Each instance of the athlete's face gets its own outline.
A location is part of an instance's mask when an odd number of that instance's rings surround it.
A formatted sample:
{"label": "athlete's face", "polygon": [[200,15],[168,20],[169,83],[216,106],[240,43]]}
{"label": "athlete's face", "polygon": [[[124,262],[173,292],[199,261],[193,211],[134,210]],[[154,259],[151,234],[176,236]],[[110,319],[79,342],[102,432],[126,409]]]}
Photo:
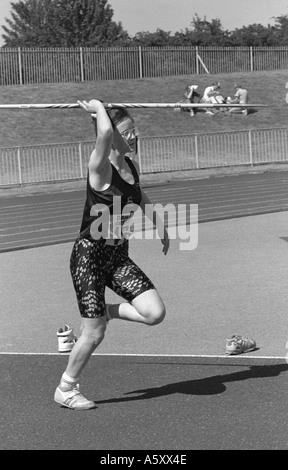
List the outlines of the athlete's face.
{"label": "athlete's face", "polygon": [[128,118],[118,124],[117,125],[117,129],[118,131],[125,143],[128,147],[130,152],[131,152],[135,151],[136,147],[136,139],[138,134],[138,130],[136,129],[134,121],[132,119]]}

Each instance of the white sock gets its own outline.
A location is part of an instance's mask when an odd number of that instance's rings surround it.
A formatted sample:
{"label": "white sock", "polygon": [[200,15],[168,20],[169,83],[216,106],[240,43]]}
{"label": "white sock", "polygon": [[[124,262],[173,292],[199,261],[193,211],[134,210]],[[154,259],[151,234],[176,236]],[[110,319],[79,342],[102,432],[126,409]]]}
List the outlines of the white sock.
{"label": "white sock", "polygon": [[69,376],[66,372],[64,372],[61,378],[60,385],[61,389],[69,389],[77,384],[79,378],[73,378]]}

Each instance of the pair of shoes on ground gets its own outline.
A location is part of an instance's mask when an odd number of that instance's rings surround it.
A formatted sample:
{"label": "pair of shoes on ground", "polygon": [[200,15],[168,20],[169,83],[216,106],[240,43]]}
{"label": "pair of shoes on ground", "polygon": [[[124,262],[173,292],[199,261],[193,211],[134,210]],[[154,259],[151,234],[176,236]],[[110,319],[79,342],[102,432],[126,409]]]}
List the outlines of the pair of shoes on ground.
{"label": "pair of shoes on ground", "polygon": [[250,352],[256,349],[256,342],[252,339],[247,338],[239,335],[233,335],[232,337],[226,340],[226,354],[231,355],[236,355],[244,353]]}
{"label": "pair of shoes on ground", "polygon": [[[79,389],[79,384],[70,384],[61,382],[56,389],[54,396],[54,401],[61,406],[74,410],[88,410],[96,408],[95,402],[86,399],[81,393]],[[252,351],[256,349],[256,343],[254,340],[238,335],[233,335],[232,337],[226,340],[226,354],[231,355],[236,355]],[[72,329],[65,325],[64,329],[60,328],[57,332],[58,342],[58,348],[60,352],[71,350],[77,340]]]}

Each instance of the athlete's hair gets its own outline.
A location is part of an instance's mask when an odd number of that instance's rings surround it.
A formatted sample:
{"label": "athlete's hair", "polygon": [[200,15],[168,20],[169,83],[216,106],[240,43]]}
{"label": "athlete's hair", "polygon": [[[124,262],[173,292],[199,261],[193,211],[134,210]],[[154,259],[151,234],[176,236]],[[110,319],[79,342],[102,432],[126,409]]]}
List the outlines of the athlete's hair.
{"label": "athlete's hair", "polygon": [[126,119],[131,118],[132,120],[132,117],[126,108],[113,108],[107,111],[107,112],[113,124],[117,125],[118,124]]}
{"label": "athlete's hair", "polygon": [[[111,121],[114,130],[117,125],[118,124],[123,121],[130,118],[134,121],[134,120],[130,113],[128,112],[126,108],[113,108],[106,111]],[[94,124],[95,133],[97,138],[97,115],[92,115],[92,120]],[[136,135],[135,153],[137,156],[138,150],[138,138]]]}
{"label": "athlete's hair", "polygon": [[[106,111],[111,121],[113,128],[118,124],[123,121],[129,118],[133,120],[132,116],[130,114],[127,110],[126,108],[113,108]],[[97,137],[97,117],[96,115],[92,115],[92,122],[93,120],[96,135]]]}

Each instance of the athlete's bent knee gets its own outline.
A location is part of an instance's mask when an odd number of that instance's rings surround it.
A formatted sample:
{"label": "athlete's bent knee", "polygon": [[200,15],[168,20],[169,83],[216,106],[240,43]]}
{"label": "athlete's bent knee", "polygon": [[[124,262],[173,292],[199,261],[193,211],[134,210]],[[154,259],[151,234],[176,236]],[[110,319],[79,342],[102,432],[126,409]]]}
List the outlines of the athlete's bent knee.
{"label": "athlete's bent knee", "polygon": [[152,309],[146,317],[147,321],[147,325],[153,326],[156,325],[160,324],[164,319],[166,314],[166,310],[164,305],[162,305],[155,308],[155,307]]}

